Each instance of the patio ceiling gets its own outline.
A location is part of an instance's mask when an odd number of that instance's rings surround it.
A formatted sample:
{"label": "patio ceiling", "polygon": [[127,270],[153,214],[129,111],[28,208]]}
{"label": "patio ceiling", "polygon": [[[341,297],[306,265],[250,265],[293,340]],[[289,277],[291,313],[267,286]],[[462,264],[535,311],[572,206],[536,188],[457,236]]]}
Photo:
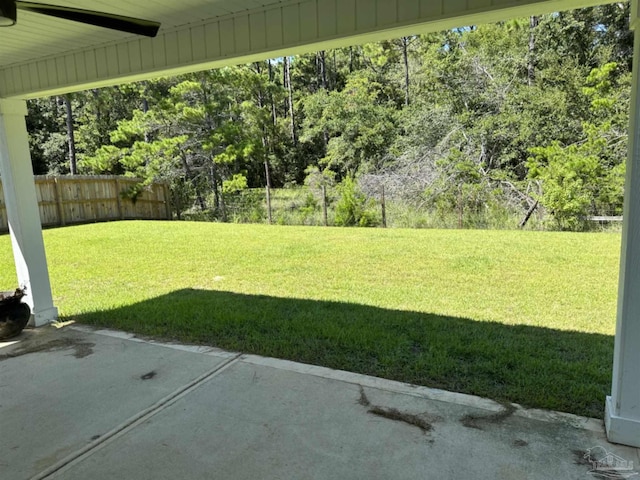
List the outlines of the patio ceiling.
{"label": "patio ceiling", "polygon": [[58,1],[52,0],[48,3],[143,18],[162,22],[158,37],[151,39],[22,11],[18,11],[18,24],[12,27],[0,29],[0,98],[30,98],[164,75],[182,73],[284,55],[311,51],[498,20],[510,17],[544,13],[605,3],[601,0],[180,0],[148,0],[144,2],[118,0]]}

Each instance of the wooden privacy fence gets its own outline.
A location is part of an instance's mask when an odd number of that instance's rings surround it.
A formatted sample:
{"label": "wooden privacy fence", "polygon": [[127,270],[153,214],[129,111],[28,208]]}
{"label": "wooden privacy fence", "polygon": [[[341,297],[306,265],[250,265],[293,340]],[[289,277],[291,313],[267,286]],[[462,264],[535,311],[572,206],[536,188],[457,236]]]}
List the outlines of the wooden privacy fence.
{"label": "wooden privacy fence", "polygon": [[[123,193],[138,185],[140,180],[116,176],[34,176],[42,226],[63,226],[69,224],[128,219],[171,219],[168,186],[163,183],[155,183],[143,189],[134,202],[129,198],[123,197]],[[0,178],[0,230],[8,231],[8,227],[4,197]]]}

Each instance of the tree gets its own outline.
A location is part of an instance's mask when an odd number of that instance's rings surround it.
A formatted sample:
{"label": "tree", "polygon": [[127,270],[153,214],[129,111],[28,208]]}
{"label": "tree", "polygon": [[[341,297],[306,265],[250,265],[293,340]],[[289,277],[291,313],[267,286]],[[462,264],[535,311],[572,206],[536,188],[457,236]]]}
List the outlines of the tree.
{"label": "tree", "polygon": [[78,173],[76,155],[75,129],[71,96],[68,94],[60,98],[60,103],[63,103],[65,107],[65,113],[67,134],[68,152],[70,174],[74,175]]}
{"label": "tree", "polygon": [[[48,98],[30,101],[29,128],[34,169],[39,173],[67,173],[75,170],[70,145],[74,143],[79,172],[139,175],[147,182],[156,179],[169,180],[181,206],[205,211],[210,218],[225,219],[225,185],[246,183],[247,188],[303,184],[310,167],[334,176],[339,182],[354,174],[360,187],[373,191],[382,183],[391,199],[395,195],[417,207],[459,218],[459,225],[494,208],[521,220],[545,194],[564,174],[556,161],[567,154],[583,182],[591,173],[601,175],[588,211],[617,211],[620,197],[620,177],[625,157],[632,39],[628,23],[630,4],[618,2],[609,5],[463,28],[259,62],[204,72],[75,93],[60,105]],[[583,159],[598,156],[598,169]],[[67,142],[67,133],[71,131],[76,142]]]}
{"label": "tree", "polygon": [[539,200],[551,213],[555,227],[565,230],[583,230],[588,228],[587,216],[601,214],[622,214],[626,144],[626,119],[628,115],[629,93],[629,73],[620,76],[617,63],[609,63],[592,70],[586,79],[583,92],[590,101],[590,119],[583,123],[583,140],[564,147],[558,141],[546,147],[532,148],[533,157],[528,161],[529,178],[542,180],[543,189]]}
{"label": "tree", "polygon": [[305,115],[303,141],[312,142],[326,131],[329,137],[326,154],[320,161],[321,165],[336,172],[340,178],[344,178],[349,171],[355,172],[363,168],[372,168],[383,159],[396,134],[395,108],[384,102],[380,91],[382,87],[362,73],[350,76],[344,90],[331,92],[320,91],[307,97],[304,104]]}
{"label": "tree", "polygon": [[66,136],[56,97],[30,100],[27,103],[29,113],[26,119],[27,129],[29,133],[29,143],[33,169],[36,175],[63,172],[65,168],[66,156],[65,148],[66,144]]}
{"label": "tree", "polygon": [[[602,183],[603,171],[599,156],[606,147],[606,142],[594,131],[589,131],[587,141],[580,144],[575,144],[565,147],[555,143],[547,147],[541,147],[530,149],[534,155],[529,162],[529,174],[531,179],[541,179],[543,186],[543,192],[539,200],[551,214],[555,227],[562,230],[583,230],[587,228],[588,215],[595,213],[594,208],[597,203]],[[617,175],[609,175],[610,181],[615,179]]]}
{"label": "tree", "polygon": [[335,214],[335,222],[337,226],[354,226],[367,227],[379,225],[379,220],[373,211],[371,203],[359,188],[355,179],[349,175],[338,186],[339,199],[336,205]]}

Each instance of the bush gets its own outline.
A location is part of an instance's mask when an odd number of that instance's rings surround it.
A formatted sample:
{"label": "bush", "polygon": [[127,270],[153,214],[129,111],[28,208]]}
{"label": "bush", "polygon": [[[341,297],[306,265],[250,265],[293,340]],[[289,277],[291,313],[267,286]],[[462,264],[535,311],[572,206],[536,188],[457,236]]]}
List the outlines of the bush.
{"label": "bush", "polygon": [[356,226],[367,227],[378,226],[380,223],[377,213],[372,210],[372,204],[358,187],[356,181],[351,177],[346,177],[342,183],[338,186],[339,198],[335,208],[335,224],[338,226]]}

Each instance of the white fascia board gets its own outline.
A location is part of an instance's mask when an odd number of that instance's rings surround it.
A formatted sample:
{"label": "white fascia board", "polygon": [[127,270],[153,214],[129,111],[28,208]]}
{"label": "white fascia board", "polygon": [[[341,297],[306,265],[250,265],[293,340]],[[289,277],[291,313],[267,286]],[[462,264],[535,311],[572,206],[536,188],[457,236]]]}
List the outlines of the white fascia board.
{"label": "white fascia board", "polygon": [[443,30],[458,27],[607,3],[599,0],[298,0],[260,8],[163,31],[155,39],[139,38],[72,51],[64,54],[0,68],[0,98],[18,98],[25,99],[58,94],[168,75],[172,75],[327,49]]}

